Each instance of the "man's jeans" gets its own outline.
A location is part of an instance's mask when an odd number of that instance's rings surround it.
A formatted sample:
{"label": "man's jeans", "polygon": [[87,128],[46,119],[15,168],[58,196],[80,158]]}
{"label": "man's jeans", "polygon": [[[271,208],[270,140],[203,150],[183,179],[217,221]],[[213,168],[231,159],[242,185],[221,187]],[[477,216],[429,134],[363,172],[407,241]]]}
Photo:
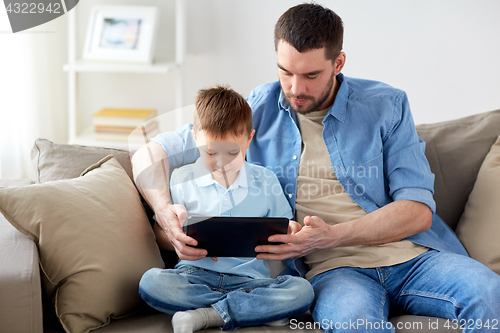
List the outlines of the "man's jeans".
{"label": "man's jeans", "polygon": [[239,275],[225,274],[190,266],[184,266],[177,269],[164,269],[154,268],[146,272],[141,279],[139,291],[142,298],[152,307],[158,310],[169,314],[173,314],[178,311],[184,311],[199,308],[213,307],[219,314],[225,322],[222,330],[233,330],[240,327],[262,324],[282,319],[307,311],[312,303],[314,295],[311,285],[307,280],[301,278],[289,276],[281,276],[274,279],[256,279]]}
{"label": "man's jeans", "polygon": [[[465,332],[500,332],[500,277],[481,263],[467,257],[453,253],[431,250],[411,260],[395,266],[367,269],[344,267],[325,272],[314,277],[310,280],[315,292],[315,300],[311,310],[315,322],[320,323],[327,332],[394,332],[394,328],[388,321],[389,311],[392,316],[403,313],[449,319],[449,327],[463,327]],[[433,330],[424,323],[423,332]]]}

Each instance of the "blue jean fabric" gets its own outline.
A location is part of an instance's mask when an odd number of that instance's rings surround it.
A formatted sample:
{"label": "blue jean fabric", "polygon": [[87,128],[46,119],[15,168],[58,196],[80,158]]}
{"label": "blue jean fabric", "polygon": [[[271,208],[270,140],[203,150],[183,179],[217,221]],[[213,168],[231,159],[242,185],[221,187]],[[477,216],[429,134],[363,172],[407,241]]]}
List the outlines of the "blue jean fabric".
{"label": "blue jean fabric", "polygon": [[[344,267],[325,272],[314,277],[310,280],[315,292],[315,300],[311,310],[315,322],[320,323],[326,332],[394,332],[394,327],[388,322],[389,312],[392,316],[404,313],[449,319],[449,327],[463,327],[465,332],[500,332],[500,276],[479,262],[464,256],[452,253],[431,250],[414,259],[395,266],[367,269]],[[433,331],[425,323],[422,331]]]}
{"label": "blue jean fabric", "polygon": [[286,318],[307,311],[310,307],[314,298],[314,294],[311,284],[303,278],[288,276],[280,276],[276,278],[257,279],[244,276],[216,272],[192,266],[184,266],[177,269],[165,269],[153,268],[146,272],[140,281],[139,292],[142,298],[152,307],[158,310],[172,315],[176,312],[208,307],[212,306],[217,311],[224,321],[223,330],[232,330],[245,326],[257,325]]}

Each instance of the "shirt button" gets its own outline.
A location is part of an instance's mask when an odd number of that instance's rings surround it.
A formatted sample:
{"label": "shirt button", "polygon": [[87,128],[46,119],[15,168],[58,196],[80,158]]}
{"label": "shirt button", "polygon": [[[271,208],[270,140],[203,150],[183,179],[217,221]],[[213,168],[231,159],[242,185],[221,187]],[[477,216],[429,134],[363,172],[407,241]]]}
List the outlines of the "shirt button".
{"label": "shirt button", "polygon": [[224,200],[227,200],[227,197],[224,197]]}
{"label": "shirt button", "polygon": [[288,194],[289,198],[292,198],[294,196],[291,194],[292,193]]}
{"label": "shirt button", "polygon": [[295,156],[294,154],[293,159],[296,160],[297,158],[296,154]]}

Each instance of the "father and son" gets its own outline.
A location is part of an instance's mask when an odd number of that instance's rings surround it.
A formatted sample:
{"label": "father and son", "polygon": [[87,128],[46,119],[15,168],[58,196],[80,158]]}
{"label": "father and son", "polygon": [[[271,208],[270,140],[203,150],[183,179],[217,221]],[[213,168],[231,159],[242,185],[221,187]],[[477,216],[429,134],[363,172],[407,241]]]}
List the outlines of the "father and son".
{"label": "father and son", "polygon": [[[134,177],[140,191],[155,213],[155,233],[159,247],[176,251],[180,260],[174,269],[152,269],[144,274],[140,284],[140,294],[150,306],[172,315],[173,332],[192,332],[209,327],[221,327],[224,331],[257,324],[284,325],[289,317],[310,310],[315,322],[333,323],[326,331],[349,331],[353,328],[343,324],[362,319],[366,322],[387,323],[389,317],[401,313],[487,323],[500,318],[500,277],[480,263],[470,258],[454,234],[436,214],[433,193],[434,177],[424,154],[425,143],[417,136],[406,93],[383,83],[346,77],[341,72],[347,56],[342,52],[343,22],[332,10],[316,4],[300,4],[282,14],[274,28],[279,81],[256,87],[246,100],[228,87],[219,86],[199,91],[194,122],[175,131],[160,134],[132,157]],[[208,258],[205,250],[192,247],[198,243],[183,232],[182,225],[188,215],[286,217],[290,219],[288,234],[270,236],[269,241],[283,244],[258,246],[256,258]],[[265,260],[284,260],[292,274],[271,278],[268,264]],[[393,332],[395,328],[387,325],[375,330]],[[274,190],[260,196],[266,186]],[[479,331],[480,327],[469,327],[466,331]]]}

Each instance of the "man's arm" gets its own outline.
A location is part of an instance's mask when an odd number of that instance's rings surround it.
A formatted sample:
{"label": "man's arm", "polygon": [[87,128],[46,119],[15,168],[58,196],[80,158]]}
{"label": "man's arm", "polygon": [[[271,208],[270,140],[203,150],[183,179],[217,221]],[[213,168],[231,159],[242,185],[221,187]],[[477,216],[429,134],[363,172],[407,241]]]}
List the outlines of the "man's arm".
{"label": "man's arm", "polygon": [[319,250],[340,247],[359,245],[375,245],[398,241],[429,229],[432,222],[432,212],[427,205],[415,201],[401,200],[389,204],[362,217],[351,221],[334,225],[329,225],[319,218],[314,216],[305,218],[303,228],[297,233],[290,235],[274,235],[269,238],[269,242],[281,242],[286,244],[259,246],[255,251],[260,252],[268,252],[257,255],[257,259],[278,260],[303,256]]}
{"label": "man's arm", "polygon": [[169,250],[175,250],[180,259],[192,260],[196,260],[206,256],[206,251],[193,248],[185,244],[196,245],[197,241],[188,236],[182,231],[181,224],[186,219],[187,215],[186,209],[180,205],[172,205],[169,187],[169,163],[168,158],[162,146],[152,141],[139,149],[132,157],[132,163],[134,180],[139,191],[155,213],[157,223],[154,227],[157,243],[161,248]]}

